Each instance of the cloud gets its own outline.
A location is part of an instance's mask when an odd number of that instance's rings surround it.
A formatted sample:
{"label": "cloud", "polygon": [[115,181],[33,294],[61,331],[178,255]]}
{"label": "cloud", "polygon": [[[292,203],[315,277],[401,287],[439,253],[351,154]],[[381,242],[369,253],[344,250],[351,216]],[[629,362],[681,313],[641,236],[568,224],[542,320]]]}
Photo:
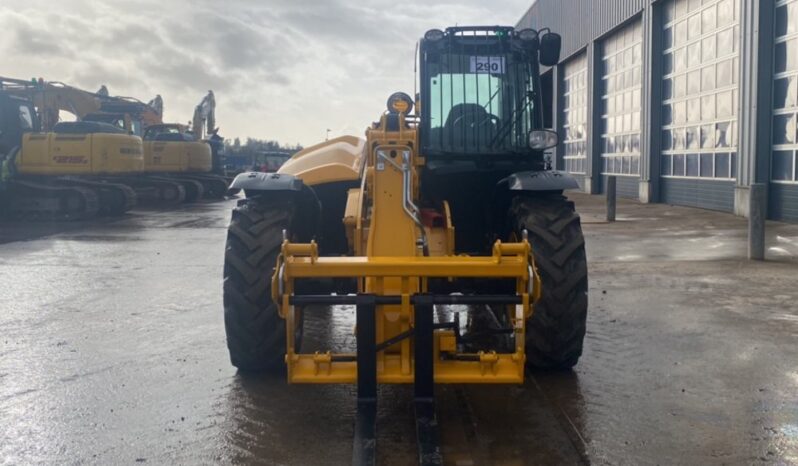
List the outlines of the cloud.
{"label": "cloud", "polygon": [[412,93],[415,43],[428,28],[462,24],[515,24],[532,0],[508,0],[500,6],[481,0],[444,1],[408,0],[399,4],[388,0],[352,1],[348,0],[192,1],[137,0],[122,2],[106,0],[4,0],[0,8],[0,49],[4,58],[0,75],[23,78],[42,77],[94,91],[105,83],[113,94],[137,97],[145,101],[160,93],[165,98],[166,120],[185,121],[208,89],[214,89],[217,99],[217,119],[225,137],[259,137],[309,145],[324,137],[326,128],[342,133],[362,134],[363,128],[379,116],[387,96],[397,89]]}

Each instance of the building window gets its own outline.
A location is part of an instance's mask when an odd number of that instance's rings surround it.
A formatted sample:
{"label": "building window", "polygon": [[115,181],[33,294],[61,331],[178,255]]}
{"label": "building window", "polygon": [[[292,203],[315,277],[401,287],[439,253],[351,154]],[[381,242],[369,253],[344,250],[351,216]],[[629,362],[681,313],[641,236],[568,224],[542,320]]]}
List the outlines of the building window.
{"label": "building window", "polygon": [[642,80],[641,76],[642,58],[642,25],[639,21],[620,30],[603,41],[603,72],[602,83],[603,89],[602,104],[603,108],[602,125],[602,174],[629,175],[639,175],[640,147],[641,99]]}
{"label": "building window", "polygon": [[772,137],[773,147],[771,165],[771,180],[780,183],[798,183],[798,130],[795,125],[798,118],[798,0],[778,0],[776,4],[776,17],[774,56],[774,73]]}
{"label": "building window", "polygon": [[586,174],[587,134],[587,56],[583,54],[578,57],[564,64],[564,70],[562,82],[562,95],[563,141],[565,169],[569,173]]}
{"label": "building window", "polygon": [[713,0],[709,1],[683,0],[672,0],[664,5],[665,20],[664,35],[664,69],[662,119],[662,176],[672,177],[736,179],[737,123],[739,58],[739,0]]}

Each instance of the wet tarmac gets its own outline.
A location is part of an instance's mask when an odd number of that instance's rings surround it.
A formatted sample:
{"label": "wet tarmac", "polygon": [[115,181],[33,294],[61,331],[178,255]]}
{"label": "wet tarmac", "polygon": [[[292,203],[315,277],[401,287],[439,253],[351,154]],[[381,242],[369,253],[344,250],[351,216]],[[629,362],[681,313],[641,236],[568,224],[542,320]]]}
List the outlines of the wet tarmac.
{"label": "wet tarmac", "polygon": [[[137,211],[120,219],[69,225],[0,225],[0,350],[0,464],[270,464],[303,465],[346,464],[350,463],[355,390],[349,386],[288,386],[280,376],[241,377],[228,362],[221,313],[221,272],[226,224],[234,201],[188,206],[176,212]],[[436,389],[445,463],[454,465],[597,464],[798,464],[798,225],[769,223],[768,262],[745,261],[745,220],[709,211],[620,201],[618,223],[602,222],[601,198],[574,195],[585,226],[590,264],[590,313],[584,356],[572,373],[531,373],[523,386],[440,386]],[[416,452],[410,386],[380,387],[378,456],[384,465],[414,464]],[[306,336],[312,344],[351,345],[352,309],[319,309],[307,322]]]}

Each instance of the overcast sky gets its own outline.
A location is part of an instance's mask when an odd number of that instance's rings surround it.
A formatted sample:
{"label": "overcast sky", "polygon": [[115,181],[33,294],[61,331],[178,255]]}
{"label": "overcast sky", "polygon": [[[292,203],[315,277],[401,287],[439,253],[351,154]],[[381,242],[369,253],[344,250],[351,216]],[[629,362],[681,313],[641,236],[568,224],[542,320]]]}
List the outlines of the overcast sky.
{"label": "overcast sky", "polygon": [[332,135],[349,134],[361,135],[366,125],[378,117],[390,92],[401,90],[412,94],[415,41],[428,29],[458,24],[516,24],[533,0],[442,0],[272,0],[228,1],[122,0],[1,0],[0,7],[0,75],[19,78],[41,77],[94,91],[105,83],[113,95],[131,96],[146,101],[161,93],[165,102],[165,122],[190,120],[194,107],[210,88],[216,93],[218,126],[225,137],[257,137],[307,145],[323,140],[327,127]]}

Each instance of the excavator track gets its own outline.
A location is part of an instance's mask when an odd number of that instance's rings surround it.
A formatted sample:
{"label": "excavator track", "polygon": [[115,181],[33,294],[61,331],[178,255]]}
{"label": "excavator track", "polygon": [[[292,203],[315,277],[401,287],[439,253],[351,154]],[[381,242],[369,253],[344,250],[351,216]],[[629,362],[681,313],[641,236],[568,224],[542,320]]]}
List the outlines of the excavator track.
{"label": "excavator track", "polygon": [[203,198],[207,199],[223,199],[228,189],[229,184],[225,178],[221,176],[212,174],[193,174],[189,175],[182,175],[179,177],[193,180],[202,184],[204,192]]}
{"label": "excavator track", "polygon": [[137,205],[137,198],[135,190],[129,186],[119,183],[112,179],[108,180],[90,180],[82,178],[72,177],[63,177],[58,179],[59,183],[66,186],[75,185],[84,187],[95,190],[98,194],[100,203],[99,214],[106,216],[117,216],[122,215]]}
{"label": "excavator track", "polygon": [[61,186],[22,180],[12,180],[2,195],[4,199],[3,211],[11,218],[38,220],[86,220],[97,216],[100,210],[100,202],[98,193],[93,189],[77,186]]}
{"label": "excavator track", "polygon": [[205,191],[203,183],[190,178],[167,176],[151,176],[148,178],[164,181],[181,184],[185,192],[185,197],[184,202],[190,203],[198,201],[203,198]]}
{"label": "excavator track", "polygon": [[172,180],[152,177],[145,177],[130,177],[120,178],[119,182],[129,186],[135,191],[139,204],[145,204],[163,206],[169,206],[183,203],[186,199],[186,190],[182,184]]}

